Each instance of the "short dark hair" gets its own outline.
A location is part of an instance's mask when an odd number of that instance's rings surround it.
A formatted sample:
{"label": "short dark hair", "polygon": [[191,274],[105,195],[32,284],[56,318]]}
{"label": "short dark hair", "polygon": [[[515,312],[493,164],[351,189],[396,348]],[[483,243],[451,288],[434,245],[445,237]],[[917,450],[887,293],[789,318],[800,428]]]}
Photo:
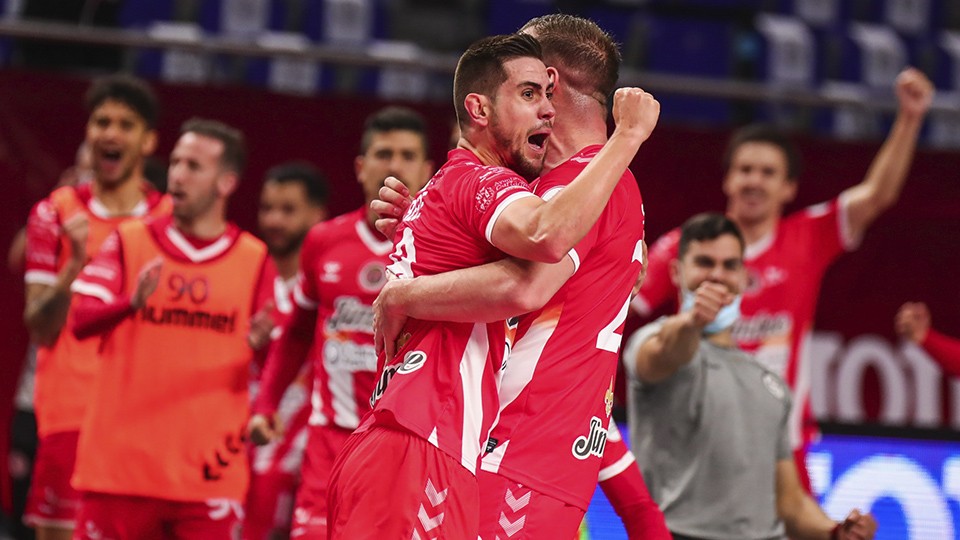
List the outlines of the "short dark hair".
{"label": "short dark hair", "polygon": [[395,106],[388,106],[372,114],[366,119],[360,145],[360,155],[364,155],[370,147],[374,135],[394,131],[409,131],[419,135],[423,146],[424,156],[429,156],[429,147],[426,123],[422,115],[407,107]]}
{"label": "short dark hair", "polygon": [[222,167],[232,171],[241,176],[246,165],[246,149],[245,138],[242,132],[238,129],[219,121],[194,117],[182,124],[180,134],[193,133],[213,138],[220,141],[224,147],[220,160]]}
{"label": "short dark hair", "polygon": [[618,48],[612,37],[591,20],[571,15],[558,13],[546,15],[532,19],[521,28],[519,32],[533,32],[542,47],[544,60],[548,66],[558,67],[563,73],[565,83],[580,93],[593,97],[605,106],[617,83],[621,58]]}
{"label": "short dark hair", "polygon": [[781,149],[785,156],[787,163],[787,176],[790,181],[796,182],[801,172],[801,161],[799,153],[794,145],[783,131],[771,125],[762,123],[744,126],[735,131],[732,135],[724,155],[724,170],[729,171],[732,163],[733,155],[740,146],[747,143],[755,142],[772,144]]}
{"label": "short dark hair", "polygon": [[511,34],[509,35],[499,35],[483,38],[470,45],[460,58],[454,77],[454,99],[458,120],[462,131],[468,127],[468,115],[464,104],[466,96],[472,92],[491,97],[495,95],[497,88],[508,78],[503,63],[516,58],[529,57],[543,60],[542,50],[538,41],[527,34]]}
{"label": "short dark hair", "polygon": [[698,214],[688,219],[681,227],[681,233],[678,258],[683,258],[687,251],[691,242],[714,240],[725,234],[733,235],[739,242],[742,254],[745,247],[745,241],[739,228],[734,222],[722,214],[713,212]]}
{"label": "short dark hair", "polygon": [[106,101],[110,100],[122,103],[129,107],[142,118],[148,129],[155,129],[158,111],[157,99],[151,88],[142,80],[129,75],[117,74],[96,79],[87,90],[84,100],[87,113],[91,114]]}
{"label": "short dark hair", "polygon": [[317,206],[326,206],[329,196],[329,186],[326,176],[318,169],[308,162],[302,161],[289,161],[277,165],[268,170],[265,176],[264,182],[276,182],[280,184],[298,183],[303,186],[309,202]]}

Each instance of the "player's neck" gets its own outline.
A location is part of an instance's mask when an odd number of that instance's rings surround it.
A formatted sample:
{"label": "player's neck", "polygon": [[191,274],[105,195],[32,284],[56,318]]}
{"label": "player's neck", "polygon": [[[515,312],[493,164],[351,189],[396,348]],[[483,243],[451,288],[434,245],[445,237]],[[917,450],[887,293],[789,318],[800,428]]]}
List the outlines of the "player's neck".
{"label": "player's neck", "polygon": [[145,199],[142,187],[144,179],[138,172],[123,181],[113,184],[104,183],[99,181],[94,181],[91,186],[93,197],[112,215],[128,215]]}
{"label": "player's neck", "polygon": [[203,240],[211,240],[217,238],[225,233],[227,229],[227,223],[224,217],[222,210],[214,211],[211,210],[203,215],[195,217],[185,218],[174,215],[173,222],[175,227],[184,235]]}
{"label": "player's neck", "polygon": [[733,338],[732,327],[722,331],[711,335],[705,338],[708,341],[714,345],[724,348],[732,348],[736,347],[736,343]]}
{"label": "player's neck", "polygon": [[300,248],[288,254],[282,255],[274,255],[273,260],[278,274],[284,281],[288,281],[296,276],[299,266]]}
{"label": "player's neck", "polygon": [[562,120],[554,125],[554,129],[547,141],[547,149],[542,175],[547,173],[566,161],[588,146],[604,144],[607,140],[607,126],[602,114],[597,114],[591,110],[569,110],[573,107],[564,109]]}
{"label": "player's neck", "polygon": [[730,216],[732,220],[736,222],[744,238],[744,242],[748,246],[755,244],[772,234],[775,230],[780,220],[780,216],[775,214],[767,218],[748,222],[734,218]]}

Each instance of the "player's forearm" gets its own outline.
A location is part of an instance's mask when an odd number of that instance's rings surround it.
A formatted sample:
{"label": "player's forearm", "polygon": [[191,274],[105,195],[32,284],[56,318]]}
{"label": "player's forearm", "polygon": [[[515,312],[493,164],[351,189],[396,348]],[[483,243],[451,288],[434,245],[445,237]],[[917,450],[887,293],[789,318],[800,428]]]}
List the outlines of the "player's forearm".
{"label": "player's forearm", "polygon": [[525,244],[511,250],[509,246],[505,249],[509,254],[526,259],[550,263],[559,262],[583,238],[598,219],[621,177],[629,166],[642,142],[642,138],[629,131],[615,131],[611,138],[581,174],[555,197],[532,212],[522,230]]}
{"label": "player's forearm", "polygon": [[638,355],[636,368],[638,377],[645,382],[652,383],[659,382],[669,377],[682,367],[691,361],[699,348],[701,329],[693,323],[690,316],[684,312],[668,319],[664,324],[659,333],[651,338],[642,346]]}
{"label": "player's forearm", "polygon": [[837,522],[829,518],[809,495],[803,494],[793,505],[780,505],[780,517],[784,523],[788,538],[796,540],[831,540],[832,531],[836,528]]}
{"label": "player's forearm", "polygon": [[947,373],[953,376],[960,376],[960,340],[943,335],[931,328],[927,333],[926,337],[921,345],[937,362]]}
{"label": "player's forearm", "polygon": [[280,338],[273,343],[268,354],[261,379],[259,393],[253,407],[253,412],[257,414],[272,415],[277,409],[285,391],[295,379],[307,357],[313,342],[313,335],[317,318],[317,311],[303,309],[298,306],[283,328]]}
{"label": "player's forearm", "polygon": [[388,312],[393,311],[421,320],[459,322],[492,322],[523,314],[542,307],[556,291],[557,287],[537,279],[541,264],[511,259],[505,259],[494,263],[428,276],[423,276],[410,280],[400,280],[385,287],[380,299]]}
{"label": "player's forearm", "polygon": [[905,183],[915,152],[924,117],[900,113],[897,117],[887,138],[884,142],[869,169],[864,183],[870,188],[872,202],[882,211],[896,202]]}
{"label": "player's forearm", "polygon": [[136,311],[132,305],[128,297],[121,297],[110,303],[106,303],[96,297],[81,295],[75,311],[71,330],[78,341],[107,333]]}
{"label": "player's forearm", "polygon": [[48,346],[53,344],[57,339],[65,323],[72,297],[70,286],[79,274],[83,266],[82,262],[70,260],[57,275],[55,283],[49,286],[39,285],[28,285],[28,293],[23,318],[32,340],[39,345]]}

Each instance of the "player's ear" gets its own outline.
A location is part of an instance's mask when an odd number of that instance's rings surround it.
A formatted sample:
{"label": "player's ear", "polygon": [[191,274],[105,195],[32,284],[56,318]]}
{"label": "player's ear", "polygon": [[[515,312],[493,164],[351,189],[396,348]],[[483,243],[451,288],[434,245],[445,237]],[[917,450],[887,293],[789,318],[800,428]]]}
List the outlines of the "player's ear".
{"label": "player's ear", "polygon": [[560,84],[560,76],[559,72],[556,68],[552,67],[547,67],[547,71],[550,85],[547,89],[548,93],[556,93],[558,88]]}
{"label": "player's ear", "polygon": [[670,273],[670,277],[673,284],[679,289],[682,283],[680,273],[679,260],[675,259],[670,261],[669,265]]}
{"label": "player's ear", "polygon": [[217,181],[217,188],[221,197],[226,198],[233,194],[239,183],[239,176],[235,171],[225,170],[219,177]]}
{"label": "player's ear", "polygon": [[475,93],[469,93],[464,100],[465,109],[473,124],[484,126],[488,125],[491,112],[491,105],[487,96]]}
{"label": "player's ear", "polygon": [[358,183],[363,184],[363,179],[361,175],[363,167],[364,157],[363,155],[359,155],[355,157],[354,162],[355,177],[356,177]]}
{"label": "player's ear", "polygon": [[158,142],[158,138],[156,130],[150,129],[145,132],[143,140],[141,144],[141,156],[150,156],[155,152]]}

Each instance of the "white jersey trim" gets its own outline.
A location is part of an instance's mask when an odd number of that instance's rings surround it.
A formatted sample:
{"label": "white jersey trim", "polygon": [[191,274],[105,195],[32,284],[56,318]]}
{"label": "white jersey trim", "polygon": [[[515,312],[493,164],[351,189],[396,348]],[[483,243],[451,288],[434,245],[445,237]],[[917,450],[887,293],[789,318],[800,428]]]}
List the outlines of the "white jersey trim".
{"label": "white jersey trim", "polygon": [[635,462],[635,456],[630,452],[626,452],[622,457],[612,464],[600,470],[598,476],[598,482],[602,482],[610,479],[616,476],[628,468],[632,464]]}
{"label": "white jersey trim", "polygon": [[536,195],[528,191],[520,191],[505,198],[497,207],[494,211],[487,225],[485,232],[485,237],[488,242],[492,244],[492,233],[496,222],[504,210],[512,203],[523,198],[530,197],[535,197]]}
{"label": "white jersey trim", "polygon": [[764,254],[773,245],[776,238],[776,232],[779,225],[772,230],[772,231],[755,242],[751,244],[746,245],[744,252],[744,260],[749,261],[753,260]]}
{"label": "white jersey trim", "polygon": [[105,303],[109,304],[115,302],[115,296],[105,287],[101,285],[92,283],[78,279],[73,282],[70,290],[74,293],[93,297],[99,299]]}
{"label": "white jersey trim", "polygon": [[95,197],[90,199],[89,203],[87,206],[90,213],[99,218],[104,219],[109,219],[122,216],[137,217],[142,217],[146,215],[149,210],[149,208],[145,200],[138,202],[130,212],[124,213],[116,213],[112,212]]}
{"label": "white jersey trim", "polygon": [[475,475],[476,469],[476,464],[481,452],[481,429],[483,421],[482,385],[483,375],[488,363],[488,355],[490,348],[487,332],[487,326],[483,323],[475,323],[459,364],[463,401],[462,438],[461,443],[461,464]]}
{"label": "white jersey trim", "polygon": [[506,440],[500,444],[490,453],[484,456],[481,461],[481,470],[493,473],[499,473],[499,469],[500,467],[510,441]]}
{"label": "white jersey trim", "polygon": [[165,233],[172,244],[176,247],[189,259],[195,263],[205,262],[214,258],[222,254],[228,250],[231,244],[231,240],[227,235],[223,235],[211,244],[201,249],[196,248],[183,236],[181,232],[171,225],[167,227]]}
{"label": "white jersey trim", "polygon": [[25,272],[24,277],[24,282],[27,284],[56,285],[57,281],[57,274],[46,270],[30,270]]}
{"label": "white jersey trim", "polygon": [[294,301],[296,305],[306,310],[316,310],[318,307],[318,302],[309,299],[303,292],[299,283],[294,286]]}
{"label": "white jersey trim", "polygon": [[277,276],[274,280],[274,297],[276,309],[282,314],[289,315],[293,310],[293,303],[291,299],[291,293],[295,290],[297,283],[296,277],[288,279]]}
{"label": "white jersey trim", "polygon": [[356,231],[363,244],[371,251],[377,255],[387,255],[393,251],[394,245],[392,241],[388,240],[380,240],[370,231],[365,222],[359,220],[354,223]]}

